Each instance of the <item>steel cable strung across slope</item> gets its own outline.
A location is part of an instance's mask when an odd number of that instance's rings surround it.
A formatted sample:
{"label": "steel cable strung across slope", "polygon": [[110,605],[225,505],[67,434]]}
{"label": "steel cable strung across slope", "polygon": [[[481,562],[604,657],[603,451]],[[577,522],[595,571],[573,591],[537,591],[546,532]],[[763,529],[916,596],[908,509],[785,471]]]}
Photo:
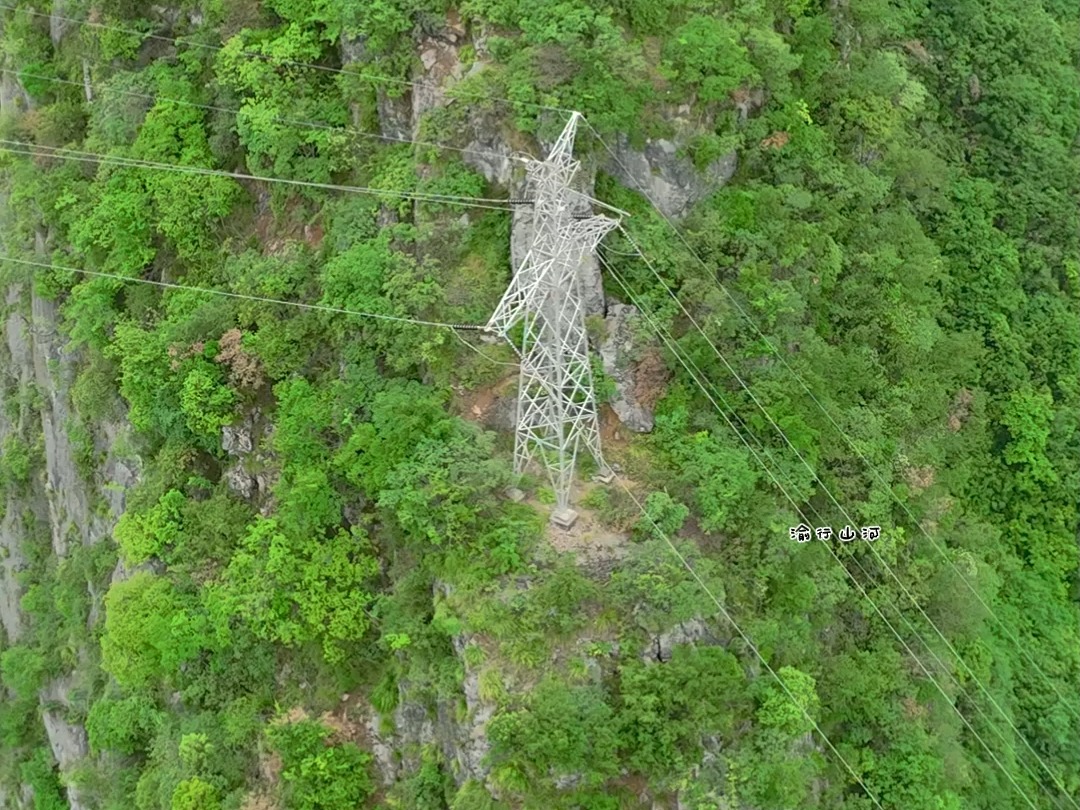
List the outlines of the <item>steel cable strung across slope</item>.
{"label": "steel cable strung across slope", "polygon": [[[4,10],[24,13],[32,16],[72,23],[80,26],[126,34],[148,39],[216,51],[226,50],[224,46],[202,43],[188,39],[162,36],[141,31],[58,15],[40,12],[8,5],[0,4],[0,11]],[[239,55],[287,66],[307,68],[315,71],[345,75],[365,81],[380,82],[437,91],[442,90],[438,85],[358,72],[342,68],[337,68],[294,60],[275,58],[259,52],[240,50]],[[519,101],[478,93],[460,93],[453,98],[470,98],[481,100],[502,102],[512,105],[519,105],[541,110],[568,113],[575,111],[565,108],[524,101]]]}
{"label": "steel cable strung across slope", "polygon": [[[321,305],[314,305],[199,287],[150,280],[27,260],[0,254],[0,261],[9,261],[20,264],[111,279],[123,282],[143,283],[165,288],[208,293],[264,303],[278,304],[353,316],[364,317],[453,330],[469,330],[480,331],[487,328],[482,325],[456,324],[430,321],[371,313]],[[743,630],[731,616],[685,558],[647,512],[638,499],[620,478],[619,483],[643,514],[653,525],[659,535],[665,540],[672,551],[754,653],[765,668],[779,684],[783,690],[840,760],[854,779],[863,789],[879,810],[884,809],[851,766],[838,751],[805,708],[800,704],[784,681],[778,676]],[[515,365],[495,361],[481,353],[487,360],[502,365]],[[370,618],[376,618],[366,611]]]}
{"label": "steel cable strung across slope", "polygon": [[[519,162],[525,162],[527,158],[518,156],[452,146],[436,142],[415,140],[361,131],[352,127],[335,126],[321,122],[275,116],[267,116],[268,120],[310,128],[342,133],[394,143],[415,145]],[[240,109],[199,103],[153,94],[123,90],[119,88],[108,86],[106,92],[155,101],[163,101],[205,110],[235,114],[244,112]],[[41,75],[0,67],[0,73],[11,75],[19,79],[27,78],[85,88],[86,82]],[[134,76],[139,74],[121,71],[123,75]]]}
{"label": "steel cable strung across slope", "polygon": [[[1050,678],[1032,658],[1018,639],[992,609],[939,543],[935,541],[916,519],[907,505],[896,494],[892,487],[865,457],[848,435],[814,394],[801,376],[789,364],[783,354],[767,338],[755,322],[726,287],[715,279],[704,261],[668,216],[661,211],[646,189],[636,182],[637,189],[675,234],[690,254],[702,267],[735,308],[750,325],[758,336],[791,374],[870,473],[876,482],[884,486],[893,500],[904,512],[920,533],[926,538],[987,612],[1015,645],[1028,664],[1041,675],[1062,704],[1079,721],[1080,711],[1070,706]],[[631,177],[624,164],[586,118],[585,124],[615,162]],[[715,346],[675,294],[661,279],[668,292],[715,351]]]}
{"label": "steel cable strung across slope", "polygon": [[433,194],[421,192],[406,192],[368,187],[340,185],[280,178],[177,164],[172,164],[117,156],[113,156],[64,148],[42,146],[26,142],[0,139],[0,144],[23,147],[19,150],[0,145],[0,151],[27,156],[53,158],[121,167],[150,169],[206,176],[215,176],[233,179],[277,183],[335,191],[394,197],[435,204],[456,205],[502,211],[510,211],[506,206],[510,201],[497,198],[475,198],[464,196]]}
{"label": "steel cable strung across slope", "polygon": [[262,303],[290,306],[304,309],[422,326],[448,329],[452,330],[481,331],[486,330],[484,325],[449,323],[360,311],[320,304],[313,304],[202,287],[147,279],[29,260],[7,255],[0,255],[0,261],[8,261],[19,264],[109,279],[124,283],[140,283],[168,289],[199,292]]}
{"label": "steel cable strung across slope", "polygon": [[[630,235],[624,229],[619,228],[657,280],[675,301],[743,389],[822,489],[827,496],[850,524],[855,525],[850,516],[810,465],[805,460],[786,434],[775,421],[735,370],[666,283]],[[926,621],[989,701],[1027,748],[1035,757],[1057,787],[1069,800],[1073,807],[1080,808],[1075,799],[1071,797],[1054,774],[1024,736],[959,653],[925,611],[918,601],[872,544],[871,551],[878,562],[897,584],[902,592]],[[925,640],[918,636],[940,665],[944,666]],[[909,621],[900,614],[904,621]]]}
{"label": "steel cable strung across slope", "polygon": [[[364,189],[353,187],[338,187],[321,184],[304,184],[299,181],[279,180],[281,179],[275,180],[275,178],[260,177],[248,175],[239,175],[239,173],[228,173],[228,176],[239,177],[249,179],[259,179],[271,181],[282,181],[282,183],[293,183],[299,185],[310,185],[325,188],[331,188],[337,190],[345,190],[361,192],[376,193],[395,195],[394,192],[383,191],[371,189]],[[142,162],[140,163],[124,163],[121,165],[134,165],[142,167],[150,167],[171,168],[172,171],[191,171],[184,168],[160,165],[152,165],[147,162]],[[448,196],[440,198],[435,198],[434,195],[428,195],[427,200],[434,202],[449,202]],[[424,199],[415,194],[407,195],[412,199]],[[424,86],[416,83],[402,82],[408,84],[413,84],[416,86]],[[426,325],[441,325],[446,326],[446,324],[439,324],[429,323]],[[309,65],[308,67],[319,69],[321,66],[313,66]],[[10,6],[0,6],[0,8],[10,8]],[[157,39],[166,39],[168,38],[153,37]],[[249,55],[262,56],[259,54],[247,54]],[[206,171],[196,173],[211,173]],[[128,31],[134,33],[139,33],[135,31]],[[121,29],[112,28],[115,30],[123,30]],[[110,28],[107,26],[103,26],[101,27]],[[294,64],[303,64],[301,63],[291,63]],[[557,108],[547,108],[550,109],[559,109]],[[179,40],[170,40],[174,42]],[[289,303],[284,301],[280,301],[284,303]],[[414,322],[418,324],[423,322]],[[79,21],[71,21],[75,23]],[[146,35],[138,35],[142,37]],[[500,203],[504,201],[496,201]],[[302,307],[306,305],[298,305]],[[340,72],[347,72],[345,71],[337,71]],[[184,102],[177,102],[182,104]],[[285,64],[291,64],[290,62]],[[454,148],[453,146],[448,148]],[[220,174],[219,172],[214,174]],[[459,197],[458,200],[462,200]],[[463,202],[458,204],[464,204]],[[205,292],[211,292],[210,290]],[[470,328],[476,328],[475,326]]]}
{"label": "steel cable strung across slope", "polygon": [[616,474],[615,479],[624,492],[629,496],[641,513],[651,524],[657,535],[664,539],[669,548],[715,605],[723,616],[752,651],[760,663],[779,685],[790,700],[808,721],[859,786],[879,810],[885,810],[878,799],[869,789],[858,774],[839,751],[807,710],[798,700],[784,681],[773,669],[750,638],[734,619],[700,576],[650,514],[620,476]]}
{"label": "steel cable strung across slope", "polygon": [[[692,378],[754,458],[785,497],[804,523],[810,523],[805,514],[775,477],[746,439],[716,402],[700,380],[707,378],[688,353],[685,358],[670,334],[660,328],[635,297],[616,270],[604,260],[599,260],[645,318],[647,322],[688,372]],[[831,546],[827,544],[828,550],[857,588],[930,681],[938,690],[998,765],[1025,799],[1031,803],[1026,794],[1004,768],[979,734],[971,726],[931,674],[899,634],[861,584],[847,568]],[[1042,758],[1031,746],[972,672],[964,665],[969,674],[1003,716],[1020,739],[1046,772],[1060,792],[1064,794],[1073,806],[1078,806]],[[911,622],[900,610],[898,605],[889,598],[888,603],[904,623],[908,631],[920,641],[942,672],[946,673],[957,688],[966,694],[966,690]],[[1014,757],[1016,753],[1000,730],[990,720],[985,711],[973,701],[972,705]],[[754,438],[759,449],[783,472],[783,466],[778,463],[756,435],[747,429],[747,434]],[[858,557],[853,555],[851,558],[868,581],[875,581]],[[1045,788],[1026,763],[1017,759],[1035,784]],[[821,515],[811,504],[807,504],[810,510],[820,519]],[[727,404],[714,383],[713,387],[723,403]],[[791,486],[795,486],[789,474],[783,473]],[[693,373],[688,366],[693,366]]]}

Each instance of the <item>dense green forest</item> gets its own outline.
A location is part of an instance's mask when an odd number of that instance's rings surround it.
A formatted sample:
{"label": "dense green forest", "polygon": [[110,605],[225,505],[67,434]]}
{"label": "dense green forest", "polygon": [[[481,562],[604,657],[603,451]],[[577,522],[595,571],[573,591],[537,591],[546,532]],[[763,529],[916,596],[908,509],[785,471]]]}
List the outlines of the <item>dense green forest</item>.
{"label": "dense green forest", "polygon": [[[121,0],[0,3],[0,316],[0,808],[130,810],[265,810],[575,808],[954,810],[1080,807],[1080,10],[1067,0],[192,0],[159,7]],[[517,362],[508,345],[406,320],[483,325],[510,279],[513,220],[507,206],[450,199],[504,200],[520,193],[520,172],[481,165],[518,154],[543,155],[573,109],[584,114],[575,149],[596,197],[631,214],[598,250],[607,305],[633,304],[637,371],[651,383],[652,430],[628,431],[610,410],[616,380],[596,363],[606,455],[622,472],[606,485],[579,464],[577,535],[547,525],[553,495],[542,474],[513,475],[513,433],[485,421],[492,398],[513,396]],[[659,212],[648,172],[633,181],[618,166],[662,141],[698,190],[680,211]],[[881,526],[876,542],[794,542],[790,527]],[[595,349],[611,320],[589,319]]]}

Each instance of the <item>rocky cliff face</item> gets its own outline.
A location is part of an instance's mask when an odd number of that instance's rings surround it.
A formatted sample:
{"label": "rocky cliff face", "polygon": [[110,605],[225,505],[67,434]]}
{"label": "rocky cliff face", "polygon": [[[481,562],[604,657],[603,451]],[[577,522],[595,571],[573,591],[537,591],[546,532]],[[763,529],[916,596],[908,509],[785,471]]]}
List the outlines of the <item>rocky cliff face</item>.
{"label": "rocky cliff face", "polygon": [[698,170],[690,159],[682,153],[685,145],[677,140],[660,139],[647,141],[642,150],[633,149],[625,136],[619,136],[613,145],[611,156],[604,168],[627,187],[647,196],[666,217],[675,218],[683,217],[694,204],[718,190],[730,180],[737,168],[737,154],[733,151],[715,160],[702,170]]}
{"label": "rocky cliff face", "polygon": [[[5,300],[10,309],[4,322],[6,357],[0,356],[0,373],[6,380],[4,401],[23,402],[16,419],[10,419],[11,407],[0,409],[0,444],[10,436],[40,435],[41,463],[32,470],[31,479],[21,491],[7,493],[3,518],[0,522],[0,544],[4,559],[0,561],[0,622],[9,641],[17,641],[25,629],[19,606],[22,592],[15,574],[27,563],[22,543],[26,538],[24,517],[28,510],[39,526],[47,526],[53,554],[60,559],[69,555],[75,546],[96,543],[108,538],[124,507],[126,490],[139,478],[138,461],[117,452],[128,429],[122,422],[103,422],[96,425],[95,447],[105,457],[93,481],[87,481],[77,469],[76,451],[67,431],[72,415],[70,391],[77,372],[78,358],[66,350],[56,304],[39,296],[27,284],[8,287]],[[72,707],[70,695],[72,679],[69,673],[47,684],[40,694],[43,725],[54,756],[64,774],[88,753],[86,732],[79,724],[67,721],[66,710]],[[72,810],[82,810],[85,806],[76,789],[68,787],[68,802]],[[100,617],[100,594],[90,593],[93,605],[91,623]],[[37,393],[36,408],[26,405],[30,392]],[[39,238],[38,248],[42,251],[44,240]]]}
{"label": "rocky cliff face", "polygon": [[[56,304],[38,295],[27,284],[6,289],[0,345],[0,388],[5,407],[0,407],[0,443],[12,435],[40,437],[41,460],[23,491],[5,493],[0,508],[0,624],[7,642],[17,641],[27,630],[19,605],[22,594],[16,574],[28,563],[22,543],[26,515],[47,528],[53,554],[61,559],[78,547],[107,539],[125,507],[125,493],[140,478],[139,460],[119,452],[129,428],[122,420],[95,424],[94,446],[101,460],[91,481],[78,472],[76,449],[67,430],[73,416],[70,393],[78,371],[78,357],[67,351]],[[376,716],[371,719],[371,738],[383,778],[389,782],[407,772],[411,761],[404,753],[426,744],[439,745],[459,780],[485,781],[488,745],[484,730],[496,707],[480,697],[479,672],[469,668],[463,653],[468,637],[454,638],[455,649],[463,663],[463,715],[455,702],[441,701],[432,711],[416,702],[404,683],[392,733],[383,732]],[[413,79],[423,85],[400,92],[377,91],[379,120],[384,137],[406,141],[424,137],[423,124],[427,115],[458,102],[447,95],[453,86],[487,67],[484,35],[470,31],[453,12],[442,25],[417,35],[418,64]],[[603,165],[583,165],[579,189],[592,195],[598,167],[632,188],[646,193],[667,217],[681,217],[693,204],[726,183],[736,169],[733,152],[699,172],[683,154],[680,140],[655,140],[635,150],[625,138],[611,138],[614,155]],[[609,338],[600,351],[617,387],[616,413],[632,430],[652,428],[651,402],[637,375],[643,357],[628,331],[633,308],[606,302],[599,267],[591,256],[581,263],[580,278],[590,315],[608,316]],[[456,134],[463,161],[512,197],[528,194],[520,146],[494,112],[476,106],[467,111],[463,131]],[[42,721],[54,756],[64,773],[88,754],[86,730],[66,718],[72,703],[73,677],[68,673],[48,683],[40,694]],[[257,414],[225,435],[225,448],[235,461],[226,473],[231,487],[242,497],[260,500],[273,484],[255,471],[266,467],[259,455],[268,428]],[[531,210],[522,206],[514,215],[510,247],[514,270],[524,261],[533,232]],[[29,109],[33,102],[11,73],[0,77],[0,111]],[[340,50],[345,64],[368,58],[363,39],[342,39]],[[50,20],[50,38],[58,43],[68,32],[60,2]],[[0,791],[0,803],[28,806],[32,799],[25,789]],[[101,618],[101,595],[92,593],[91,625]],[[85,805],[77,790],[68,787],[69,807],[81,810]],[[663,659],[674,640],[657,640],[657,657]],[[132,573],[118,564],[112,581],[120,581]],[[47,234],[39,234],[36,249],[44,255]],[[533,144],[533,155],[542,156],[549,145]],[[34,391],[39,402],[29,406]]]}

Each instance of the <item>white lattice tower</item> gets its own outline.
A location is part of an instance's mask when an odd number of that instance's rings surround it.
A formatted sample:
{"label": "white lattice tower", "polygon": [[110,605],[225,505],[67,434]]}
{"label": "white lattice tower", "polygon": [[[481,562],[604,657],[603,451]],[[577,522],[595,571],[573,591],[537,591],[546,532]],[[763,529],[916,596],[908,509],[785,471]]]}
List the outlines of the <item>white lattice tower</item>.
{"label": "white lattice tower", "polygon": [[546,468],[557,498],[557,515],[569,513],[570,491],[578,452],[583,445],[594,457],[602,473],[608,472],[601,453],[598,421],[585,324],[585,304],[579,274],[584,256],[595,250],[602,237],[619,223],[613,219],[589,214],[589,199],[569,187],[580,165],[571,155],[579,114],[574,112],[546,160],[527,163],[527,195],[533,202],[533,243],[486,327],[510,339],[510,330],[520,322],[523,329],[520,346],[521,361],[514,464],[519,474],[534,457]]}

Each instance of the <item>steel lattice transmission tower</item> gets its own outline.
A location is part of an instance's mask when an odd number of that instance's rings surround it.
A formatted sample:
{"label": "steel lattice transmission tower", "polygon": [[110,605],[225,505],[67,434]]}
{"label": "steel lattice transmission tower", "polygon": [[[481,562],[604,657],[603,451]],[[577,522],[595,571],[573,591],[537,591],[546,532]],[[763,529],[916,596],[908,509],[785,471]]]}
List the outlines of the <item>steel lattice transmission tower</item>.
{"label": "steel lattice transmission tower", "polygon": [[[575,111],[546,159],[527,162],[527,196],[532,202],[534,231],[530,248],[486,327],[508,339],[520,353],[520,379],[516,417],[515,468],[520,474],[528,462],[536,457],[546,468],[558,501],[553,520],[568,526],[576,516],[570,508],[570,492],[577,456],[583,445],[594,457],[603,475],[609,473],[601,452],[598,419],[585,324],[585,303],[579,273],[583,258],[595,249],[605,234],[619,224],[615,219],[591,214],[591,198],[569,187],[581,164],[571,154],[580,114]],[[509,333],[518,323],[523,327],[519,348]]]}

